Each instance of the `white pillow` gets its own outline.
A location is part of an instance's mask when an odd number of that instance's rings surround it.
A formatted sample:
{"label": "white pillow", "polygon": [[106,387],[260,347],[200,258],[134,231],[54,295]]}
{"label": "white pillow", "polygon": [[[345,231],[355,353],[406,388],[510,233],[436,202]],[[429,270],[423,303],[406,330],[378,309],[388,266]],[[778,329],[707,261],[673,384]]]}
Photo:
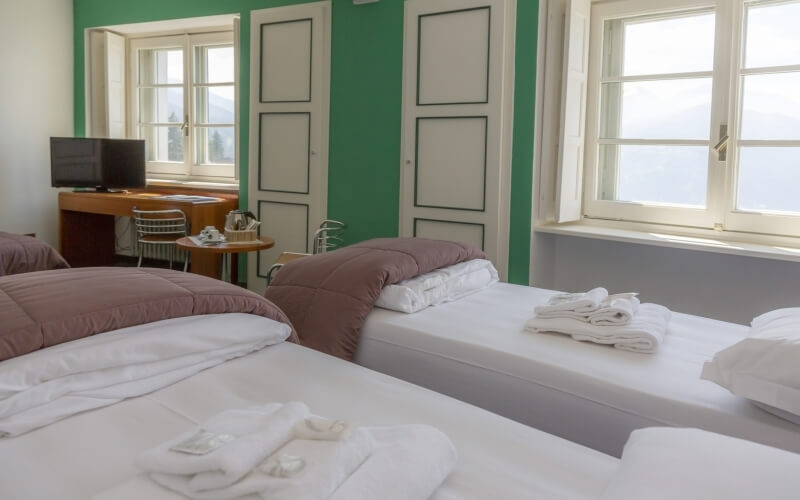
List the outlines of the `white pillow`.
{"label": "white pillow", "polygon": [[[716,383],[737,395],[759,403],[761,407],[769,410],[770,407],[795,415],[800,415],[800,307],[775,310],[755,318],[752,322],[748,337],[733,345],[715,354],[712,360],[705,363],[700,377]],[[780,416],[786,417],[779,412],[774,412]]]}
{"label": "white pillow", "polygon": [[413,313],[434,305],[459,299],[465,296],[485,288],[499,280],[498,273],[489,260],[481,259],[475,259],[439,269],[384,287],[375,305],[379,307],[407,313]]}
{"label": "white pillow", "polygon": [[625,446],[618,470],[604,494],[603,500],[703,500],[710,499],[743,500],[767,499],[772,500],[796,500],[800,494],[800,455],[768,446],[697,429],[667,428],[648,428],[634,431]]}

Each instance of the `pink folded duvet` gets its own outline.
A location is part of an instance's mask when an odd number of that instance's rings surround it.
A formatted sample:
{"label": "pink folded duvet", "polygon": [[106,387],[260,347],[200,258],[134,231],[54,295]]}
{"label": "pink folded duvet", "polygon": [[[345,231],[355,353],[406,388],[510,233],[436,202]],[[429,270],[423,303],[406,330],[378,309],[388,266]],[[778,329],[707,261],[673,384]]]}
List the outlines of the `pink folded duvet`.
{"label": "pink folded duvet", "polygon": [[[73,268],[0,277],[0,361],[53,345],[121,328],[173,318],[196,315],[239,312],[263,316],[284,323],[291,324],[285,314],[267,299],[245,289],[204,276],[163,269],[135,268]],[[298,340],[294,331],[289,340]]]}

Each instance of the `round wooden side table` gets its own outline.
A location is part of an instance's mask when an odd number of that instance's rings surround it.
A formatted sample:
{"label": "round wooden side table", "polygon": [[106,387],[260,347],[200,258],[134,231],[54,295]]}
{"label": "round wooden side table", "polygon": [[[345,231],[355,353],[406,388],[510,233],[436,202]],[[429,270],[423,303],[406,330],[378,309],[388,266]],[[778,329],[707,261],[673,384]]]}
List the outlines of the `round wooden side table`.
{"label": "round wooden side table", "polygon": [[[222,267],[222,279],[238,285],[238,254],[247,252],[264,250],[272,248],[275,243],[273,239],[268,237],[259,237],[258,241],[250,242],[232,243],[226,242],[197,245],[190,237],[182,237],[175,241],[178,248],[194,253],[217,254],[221,254],[223,258]],[[229,266],[230,272],[226,273]],[[228,259],[230,262],[228,266]]]}

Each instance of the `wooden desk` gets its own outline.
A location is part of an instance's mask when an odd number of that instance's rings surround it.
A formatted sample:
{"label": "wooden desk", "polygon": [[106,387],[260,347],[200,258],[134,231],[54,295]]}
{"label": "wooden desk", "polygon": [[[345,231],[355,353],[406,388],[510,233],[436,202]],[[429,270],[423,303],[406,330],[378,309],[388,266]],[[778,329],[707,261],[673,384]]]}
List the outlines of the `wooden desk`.
{"label": "wooden desk", "polygon": [[231,255],[229,281],[234,284],[238,284],[238,254],[245,252],[265,250],[273,247],[275,243],[273,239],[266,237],[259,237],[257,242],[231,243],[222,243],[211,245],[197,245],[188,237],[183,237],[176,240],[177,247],[183,249],[192,253],[192,262],[197,257],[204,255]]}
{"label": "wooden desk", "polygon": [[[132,216],[133,206],[145,210],[181,209],[185,213],[192,232],[197,232],[206,226],[213,225],[220,229],[224,227],[225,214],[237,207],[238,199],[221,199],[217,202],[199,203],[158,199],[164,193],[133,192],[127,193],[59,192],[59,251],[72,267],[112,266],[115,249],[115,231],[114,216]],[[191,261],[191,272],[217,278],[220,277],[220,256],[213,254],[199,254]]]}

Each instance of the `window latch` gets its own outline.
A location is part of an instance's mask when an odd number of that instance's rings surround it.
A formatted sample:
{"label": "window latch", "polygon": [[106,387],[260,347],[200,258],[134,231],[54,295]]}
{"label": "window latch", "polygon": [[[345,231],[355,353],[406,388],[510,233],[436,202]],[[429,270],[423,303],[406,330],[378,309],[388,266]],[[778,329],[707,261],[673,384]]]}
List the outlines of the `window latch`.
{"label": "window latch", "polygon": [[729,136],[727,133],[727,125],[720,125],[720,138],[717,144],[712,149],[717,153],[718,161],[722,162],[726,161],[727,155],[727,145],[729,140]]}
{"label": "window latch", "polygon": [[187,114],[184,121],[181,125],[181,129],[184,133],[184,134],[187,138],[189,135],[189,119],[188,114]]}

